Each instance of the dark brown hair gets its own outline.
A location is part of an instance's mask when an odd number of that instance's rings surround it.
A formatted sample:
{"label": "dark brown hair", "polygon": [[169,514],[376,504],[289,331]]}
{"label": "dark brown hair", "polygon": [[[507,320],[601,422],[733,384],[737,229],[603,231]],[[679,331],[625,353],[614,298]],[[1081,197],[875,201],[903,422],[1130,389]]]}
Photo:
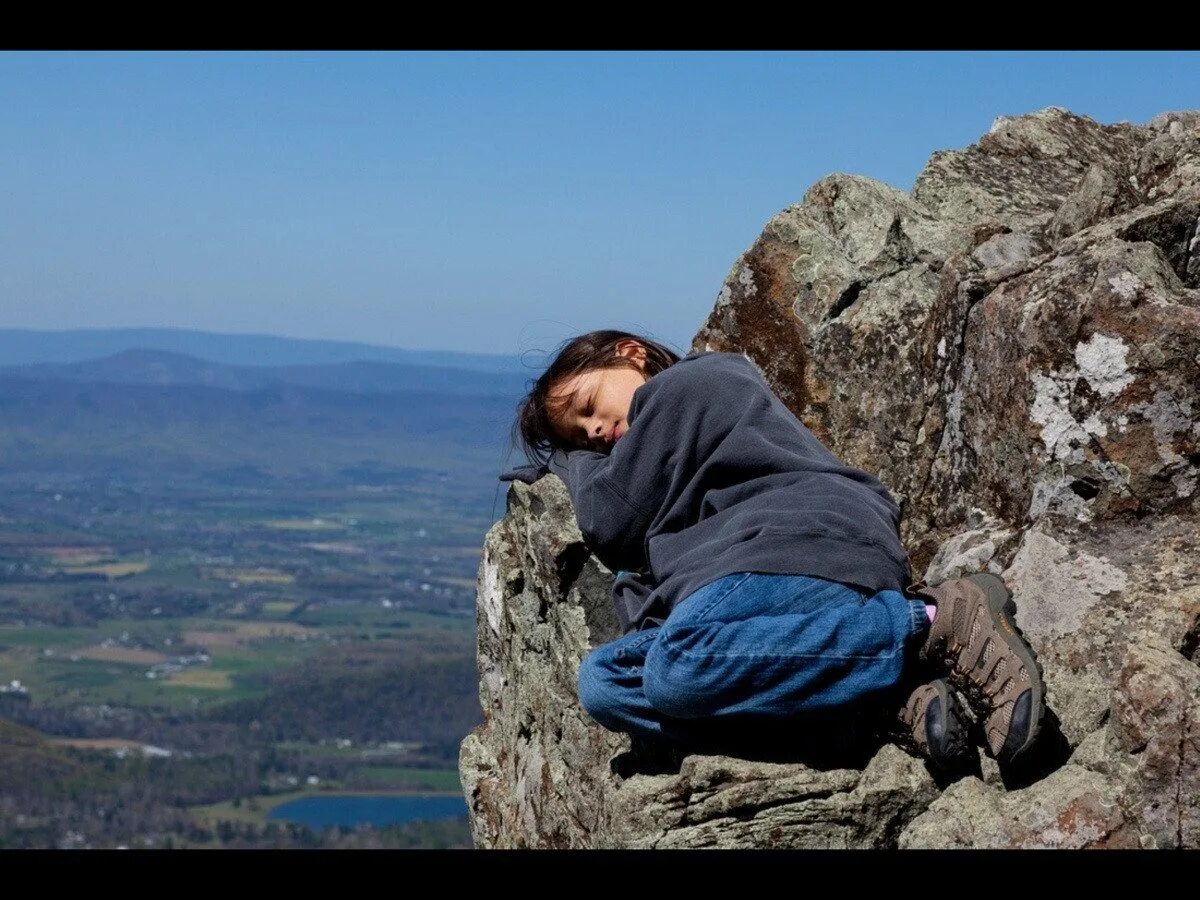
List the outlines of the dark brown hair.
{"label": "dark brown hair", "polygon": [[[633,333],[611,328],[589,332],[568,340],[558,350],[544,372],[533,381],[528,394],[518,405],[512,436],[514,445],[519,444],[532,465],[544,465],[555,448],[572,449],[552,429],[547,401],[551,388],[563,380],[587,372],[604,369],[631,368],[643,371],[648,379],[679,361],[680,355],[660,343]],[[616,353],[617,344],[629,339],[635,339],[646,348],[645,370],[641,369],[633,360]]]}

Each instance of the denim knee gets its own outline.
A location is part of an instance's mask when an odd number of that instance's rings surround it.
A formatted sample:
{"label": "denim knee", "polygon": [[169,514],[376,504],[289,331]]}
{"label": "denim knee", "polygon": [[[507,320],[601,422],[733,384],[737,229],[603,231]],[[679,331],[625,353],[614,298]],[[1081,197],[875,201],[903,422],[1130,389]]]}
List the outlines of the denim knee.
{"label": "denim knee", "polygon": [[609,652],[602,646],[593,650],[584,657],[580,664],[577,676],[577,686],[580,704],[590,717],[600,724],[610,728],[615,719],[613,714],[616,704],[617,692],[613,690],[611,681],[612,669],[609,660]]}
{"label": "denim knee", "polygon": [[670,653],[667,642],[659,642],[652,647],[646,657],[643,673],[643,689],[647,702],[661,714],[677,718],[693,718],[707,715],[709,711],[704,703],[706,692],[697,682],[697,677],[689,672],[684,658]]}

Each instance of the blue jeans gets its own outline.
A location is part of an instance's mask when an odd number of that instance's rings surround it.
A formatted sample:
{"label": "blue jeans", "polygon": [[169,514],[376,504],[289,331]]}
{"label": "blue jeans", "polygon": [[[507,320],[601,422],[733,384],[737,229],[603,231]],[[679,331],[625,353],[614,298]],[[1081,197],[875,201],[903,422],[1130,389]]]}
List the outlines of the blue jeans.
{"label": "blue jeans", "polygon": [[724,726],[776,722],[811,714],[891,702],[915,666],[915,653],[930,628],[923,601],[895,589],[871,594],[845,584],[808,576],[745,572],[729,575],[701,587],[678,603],[661,626],[633,632],[592,650],[582,661],[578,673],[579,701],[591,717],[606,728],[674,742],[706,741]]}

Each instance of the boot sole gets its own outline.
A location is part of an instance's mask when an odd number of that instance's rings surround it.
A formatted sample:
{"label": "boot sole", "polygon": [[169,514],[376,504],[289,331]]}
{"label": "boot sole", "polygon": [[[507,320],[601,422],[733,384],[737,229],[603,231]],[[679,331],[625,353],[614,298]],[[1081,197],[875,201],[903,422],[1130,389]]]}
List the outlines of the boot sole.
{"label": "boot sole", "polygon": [[948,682],[943,679],[939,679],[934,683],[941,701],[945,726],[944,738],[940,748],[931,747],[930,754],[931,762],[939,768],[950,768],[969,756],[975,756],[972,752],[965,720],[965,711]]}
{"label": "boot sole", "polygon": [[1006,643],[1023,661],[1031,678],[1030,730],[1026,740],[1009,755],[997,758],[999,762],[1010,763],[1022,756],[1036,742],[1042,727],[1045,710],[1044,696],[1045,692],[1043,668],[1032,648],[1015,622],[1016,604],[1009,589],[1002,579],[990,573],[975,573],[966,577],[985,591],[992,617]]}

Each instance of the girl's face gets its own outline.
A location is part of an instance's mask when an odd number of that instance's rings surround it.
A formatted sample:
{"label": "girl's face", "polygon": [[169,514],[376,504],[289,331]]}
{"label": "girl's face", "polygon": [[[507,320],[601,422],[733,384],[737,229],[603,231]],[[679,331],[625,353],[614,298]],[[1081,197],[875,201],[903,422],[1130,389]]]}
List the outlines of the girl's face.
{"label": "girl's face", "polygon": [[627,418],[634,391],[647,380],[645,373],[645,348],[637,341],[629,340],[617,345],[616,354],[633,359],[639,369],[615,368],[595,370],[571,377],[553,385],[548,398],[553,426],[557,435],[569,444],[606,453],[628,429]]}

